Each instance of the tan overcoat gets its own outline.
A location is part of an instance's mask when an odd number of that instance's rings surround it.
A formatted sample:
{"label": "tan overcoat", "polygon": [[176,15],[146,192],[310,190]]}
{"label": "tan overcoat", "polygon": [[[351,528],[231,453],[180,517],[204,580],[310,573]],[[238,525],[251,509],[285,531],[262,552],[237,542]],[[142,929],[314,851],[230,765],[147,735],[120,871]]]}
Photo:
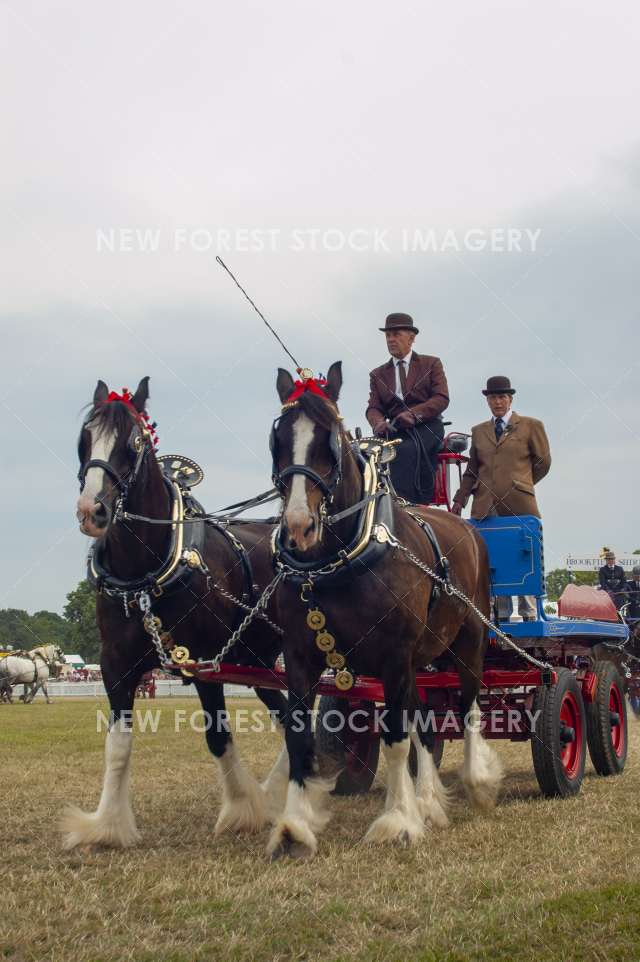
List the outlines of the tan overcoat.
{"label": "tan overcoat", "polygon": [[549,444],[544,426],[540,420],[519,415],[514,411],[500,441],[496,441],[493,421],[489,420],[473,427],[469,462],[465,471],[460,488],[453,499],[464,508],[471,494],[473,498],[471,516],[475,519],[481,519],[493,513],[501,516],[531,514],[540,517],[533,486],[548,474],[551,463]]}

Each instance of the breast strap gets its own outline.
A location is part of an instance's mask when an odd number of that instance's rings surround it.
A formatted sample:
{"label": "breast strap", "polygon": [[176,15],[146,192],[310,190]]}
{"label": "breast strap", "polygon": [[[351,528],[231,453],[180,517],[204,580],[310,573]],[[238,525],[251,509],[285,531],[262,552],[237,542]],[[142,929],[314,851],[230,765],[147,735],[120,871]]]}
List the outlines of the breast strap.
{"label": "breast strap", "polygon": [[[415,514],[407,509],[407,514],[415,520],[421,528],[426,536],[434,553],[435,559],[434,571],[448,583],[450,580],[449,565],[448,560],[441,550],[437,537],[433,528],[430,523],[420,516]],[[442,589],[438,583],[433,582],[428,608],[429,615],[440,598]]]}

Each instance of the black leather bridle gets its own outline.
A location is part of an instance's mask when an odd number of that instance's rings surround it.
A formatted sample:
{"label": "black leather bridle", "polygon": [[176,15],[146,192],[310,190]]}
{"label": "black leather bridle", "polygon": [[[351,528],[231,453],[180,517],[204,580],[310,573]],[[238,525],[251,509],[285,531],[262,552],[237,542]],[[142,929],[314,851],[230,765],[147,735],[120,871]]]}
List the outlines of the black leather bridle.
{"label": "black leather bridle", "polygon": [[274,485],[283,497],[286,493],[285,486],[286,479],[296,475],[301,475],[309,479],[322,491],[323,499],[321,510],[328,504],[332,502],[336,489],[342,478],[342,437],[338,424],[332,426],[329,443],[333,461],[333,465],[329,479],[327,480],[314,470],[306,465],[292,464],[280,471],[278,469],[278,445],[277,430],[282,418],[287,416],[289,412],[285,411],[282,415],[274,420],[270,434],[270,449],[272,456],[272,480]]}
{"label": "black leather bridle", "polygon": [[[92,468],[100,468],[110,477],[118,491],[118,499],[113,514],[113,523],[120,519],[129,492],[135,484],[147,453],[152,446],[150,433],[143,425],[136,423],[132,428],[127,444],[127,451],[135,456],[134,464],[127,474],[121,477],[115,469],[108,462],[101,459],[90,459],[82,463],[78,472],[81,494],[84,488],[88,471]],[[89,424],[88,420],[83,426],[83,430]]]}

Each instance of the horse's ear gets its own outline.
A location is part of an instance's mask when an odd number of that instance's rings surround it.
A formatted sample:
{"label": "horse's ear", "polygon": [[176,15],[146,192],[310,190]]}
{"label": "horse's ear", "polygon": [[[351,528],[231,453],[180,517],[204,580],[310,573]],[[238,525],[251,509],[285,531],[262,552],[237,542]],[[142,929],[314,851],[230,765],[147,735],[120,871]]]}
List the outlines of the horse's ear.
{"label": "horse's ear", "polygon": [[148,385],[149,381],[149,377],[147,376],[140,381],[135,393],[132,398],[131,403],[140,414],[143,410],[144,411],[146,403],[149,397],[149,390]]}
{"label": "horse's ear", "polygon": [[283,405],[294,390],[294,381],[290,373],[286,370],[282,368],[279,368],[276,384],[277,391],[281,402]]}
{"label": "horse's ear", "polygon": [[94,393],[93,404],[96,408],[107,401],[109,393],[108,387],[102,380],[98,380],[96,388]]}
{"label": "horse's ear", "polygon": [[339,396],[342,385],[342,377],[341,360],[333,363],[329,369],[326,380],[327,384],[324,390],[328,397],[335,403],[338,401]]}

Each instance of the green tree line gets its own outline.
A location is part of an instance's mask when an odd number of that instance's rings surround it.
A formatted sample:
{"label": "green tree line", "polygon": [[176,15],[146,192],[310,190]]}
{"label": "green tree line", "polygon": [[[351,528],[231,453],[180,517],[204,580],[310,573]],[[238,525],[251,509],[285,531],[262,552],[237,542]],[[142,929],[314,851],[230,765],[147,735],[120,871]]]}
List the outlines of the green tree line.
{"label": "green tree line", "polygon": [[20,609],[0,609],[0,647],[11,645],[15,648],[28,650],[43,644],[58,644],[67,653],[79,653],[87,663],[93,663],[99,660],[100,641],[96,621],[96,593],[87,581],[83,581],[67,595],[63,616],[44,610],[32,614]]}
{"label": "green tree line", "polygon": [[[30,649],[43,644],[59,644],[66,653],[79,653],[87,663],[99,661],[100,642],[96,621],[96,593],[87,581],[83,580],[67,596],[63,616],[44,610],[32,614],[20,609],[0,609],[0,648],[11,644],[15,648]],[[557,601],[565,587],[571,582],[580,585],[594,585],[598,581],[596,572],[570,572],[566,569],[554,569],[546,574],[547,595],[550,601]],[[633,554],[640,554],[639,548]]]}

